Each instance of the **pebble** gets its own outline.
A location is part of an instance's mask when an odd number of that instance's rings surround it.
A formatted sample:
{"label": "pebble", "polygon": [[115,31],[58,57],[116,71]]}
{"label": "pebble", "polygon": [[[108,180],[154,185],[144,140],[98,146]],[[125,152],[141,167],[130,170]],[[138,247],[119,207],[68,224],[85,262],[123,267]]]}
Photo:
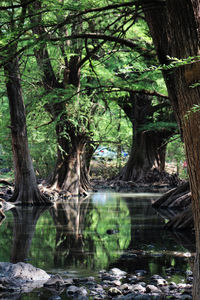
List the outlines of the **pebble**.
{"label": "pebble", "polygon": [[[62,294],[64,290],[67,295],[67,299],[86,300],[90,299],[95,300],[100,300],[104,299],[107,300],[111,299],[122,300],[161,300],[165,299],[170,300],[192,300],[192,285],[187,278],[192,278],[192,273],[188,271],[185,274],[186,283],[182,282],[178,284],[173,282],[169,282],[164,278],[156,274],[150,278],[144,276],[148,273],[144,270],[133,270],[131,275],[118,268],[113,268],[108,271],[102,269],[99,273],[99,278],[95,279],[94,277],[62,279],[62,277],[58,275],[53,275],[44,286],[45,289],[51,287],[52,293],[55,292],[49,299],[54,300],[62,299]],[[0,277],[0,290],[2,291],[7,290],[7,286],[3,277]],[[62,285],[63,291],[58,293],[57,287]],[[13,285],[11,292],[18,287]]]}
{"label": "pebble", "polygon": [[[188,278],[192,278],[192,273],[188,271],[185,273],[186,283],[180,282],[182,283],[177,284],[173,282],[169,282],[164,278],[157,274],[153,275],[150,279],[144,278],[147,273],[145,270],[137,270],[133,271],[133,274],[129,274],[117,268],[114,268],[108,271],[102,269],[99,273],[100,282],[99,283],[92,277],[85,278],[81,279],[71,279],[71,286],[66,287],[68,296],[73,297],[70,299],[76,299],[81,300],[90,299],[99,300],[103,299],[130,300],[132,299],[137,300],[161,300],[165,299],[174,300],[192,300],[192,286],[189,282]],[[144,281],[141,281],[141,276]],[[67,280],[64,280],[65,283]]]}

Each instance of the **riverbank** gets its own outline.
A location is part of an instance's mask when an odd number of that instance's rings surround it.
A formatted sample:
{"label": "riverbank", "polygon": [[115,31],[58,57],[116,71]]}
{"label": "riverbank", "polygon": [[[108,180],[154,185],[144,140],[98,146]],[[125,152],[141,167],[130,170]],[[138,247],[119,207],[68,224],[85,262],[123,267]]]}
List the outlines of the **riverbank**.
{"label": "riverbank", "polygon": [[18,295],[22,295],[23,299],[27,293],[36,292],[37,288],[40,295],[45,295],[52,300],[70,299],[85,300],[115,299],[122,300],[163,300],[171,299],[188,300],[192,299],[192,272],[190,271],[185,272],[185,282],[177,283],[170,280],[171,276],[177,270],[173,269],[166,270],[168,274],[167,278],[163,278],[157,274],[155,274],[149,278],[146,270],[134,270],[131,274],[117,268],[113,268],[108,271],[102,269],[99,273],[99,278],[95,279],[94,277],[78,278],[63,278],[59,275],[48,275],[45,271],[33,267],[32,265],[23,263],[13,264],[5,263],[1,263],[2,276],[0,276],[0,297],[4,299],[18,299]]}

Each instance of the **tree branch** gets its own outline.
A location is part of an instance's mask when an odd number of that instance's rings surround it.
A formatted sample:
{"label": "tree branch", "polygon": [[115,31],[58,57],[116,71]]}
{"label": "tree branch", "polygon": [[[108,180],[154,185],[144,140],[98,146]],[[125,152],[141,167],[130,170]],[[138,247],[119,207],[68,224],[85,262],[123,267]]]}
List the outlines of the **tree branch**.
{"label": "tree branch", "polygon": [[31,0],[29,1],[28,1],[22,4],[18,4],[9,6],[0,6],[0,11],[8,10],[11,9],[20,8],[24,6],[26,6],[31,3],[37,0]]}
{"label": "tree branch", "polygon": [[[120,38],[120,37],[111,36],[103,34],[95,33],[84,33],[82,34],[76,34],[62,38],[62,40],[69,40],[81,38],[82,39],[92,39],[103,40],[112,42],[119,43],[122,45],[124,45],[132,49],[136,49],[141,47],[138,47],[138,44],[129,39]],[[49,37],[49,39],[50,41],[55,42],[60,41],[60,38],[53,38]]]}

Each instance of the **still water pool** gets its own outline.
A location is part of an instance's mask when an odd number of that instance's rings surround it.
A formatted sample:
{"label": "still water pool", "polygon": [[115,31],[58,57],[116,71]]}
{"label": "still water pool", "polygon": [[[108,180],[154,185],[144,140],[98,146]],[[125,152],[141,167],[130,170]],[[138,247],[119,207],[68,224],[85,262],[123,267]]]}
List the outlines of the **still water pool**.
{"label": "still water pool", "polygon": [[[126,194],[103,192],[98,192],[83,200],[75,199],[61,202],[50,208],[15,208],[6,212],[6,218],[0,227],[0,246],[0,262],[17,262],[21,261],[28,262],[35,266],[43,269],[49,273],[58,274],[64,277],[75,277],[98,276],[99,270],[103,269],[107,270],[116,267],[131,273],[135,270],[146,270],[149,276],[156,274],[167,277],[167,271],[173,269],[174,273],[170,280],[179,282],[184,280],[184,271],[189,270],[195,249],[193,237],[184,233],[170,233],[163,228],[166,220],[157,213],[151,206],[152,201],[157,198],[159,194]],[[16,299],[49,299],[43,293],[27,293]],[[61,299],[67,299],[65,295]]]}

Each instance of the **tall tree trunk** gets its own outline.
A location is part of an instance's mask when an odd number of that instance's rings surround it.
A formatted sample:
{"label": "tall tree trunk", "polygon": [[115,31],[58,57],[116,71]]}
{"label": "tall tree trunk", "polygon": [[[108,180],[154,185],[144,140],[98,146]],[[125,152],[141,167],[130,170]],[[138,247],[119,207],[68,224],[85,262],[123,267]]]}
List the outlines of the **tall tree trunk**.
{"label": "tall tree trunk", "polygon": [[124,111],[128,117],[132,124],[133,130],[132,144],[131,151],[129,158],[125,166],[120,173],[120,178],[125,181],[140,181],[145,180],[145,175],[151,170],[155,168],[159,171],[163,171],[165,166],[165,152],[166,146],[164,146],[165,142],[173,133],[173,129],[159,129],[155,130],[148,129],[149,124],[152,122],[154,113],[156,112],[164,119],[162,112],[162,108],[168,106],[167,104],[159,103],[153,106],[152,102],[153,98],[151,96],[134,93],[130,93],[130,98],[122,100],[119,104]]}
{"label": "tall tree trunk", "polygon": [[[67,191],[74,195],[78,195],[84,192],[86,185],[82,185],[81,173],[87,175],[82,169],[83,164],[80,160],[85,158],[82,154],[87,138],[87,134],[82,129],[79,124],[75,126],[72,122],[69,121],[69,116],[67,113],[67,105],[69,100],[66,95],[66,99],[65,104],[62,99],[60,103],[49,103],[45,105],[45,109],[51,114],[53,119],[57,122],[56,127],[57,149],[57,159],[54,171],[50,181],[51,187],[58,189],[62,189]],[[72,84],[79,92],[80,86],[80,67],[81,47],[71,45],[71,51],[73,55],[71,55],[69,61],[64,50],[70,46],[61,41],[60,42],[60,49],[63,56],[64,64],[64,68],[62,82],[57,78],[52,66],[51,59],[48,50],[47,44],[44,40],[40,47],[34,52],[38,65],[42,72],[43,85],[47,94],[58,89],[63,90],[63,94]],[[42,17],[37,15],[30,18],[32,23],[38,25],[33,27],[33,33],[41,37],[45,32],[44,28],[42,25]],[[29,9],[31,16],[33,14],[42,8],[42,0],[36,0]],[[67,31],[60,29],[59,33],[65,36]],[[89,176],[87,180],[89,183]]]}
{"label": "tall tree trunk", "polygon": [[21,87],[18,60],[17,58],[10,58],[10,60],[6,63],[4,68],[5,72],[7,92],[8,97],[9,101],[11,124],[11,128],[12,144],[14,167],[15,177],[15,186],[14,193],[10,200],[11,201],[15,201],[25,205],[30,204],[35,204],[37,205],[51,203],[47,198],[40,194],[36,181],[36,179],[29,151],[26,124],[26,120],[25,111]]}
{"label": "tall tree trunk", "polygon": [[95,151],[95,147],[92,146],[92,143],[91,145],[89,140],[87,144],[85,144],[81,157],[81,169],[80,176],[81,184],[82,188],[86,191],[92,188],[90,181],[90,165],[92,157]]}
{"label": "tall tree trunk", "polygon": [[[200,267],[199,263],[200,257],[200,184],[200,154],[200,114],[199,109],[194,112],[194,105],[200,106],[200,86],[192,88],[191,85],[199,81],[200,77],[200,63],[194,59],[193,63],[171,69],[172,70],[163,72],[168,90],[169,96],[180,124],[184,139],[188,166],[189,179],[192,196],[193,215],[194,219],[196,238],[196,260],[194,270],[193,299],[200,300]],[[169,63],[167,56],[174,57],[181,59],[185,59],[189,57],[196,57],[200,52],[199,43],[200,25],[199,10],[200,6],[199,1],[195,0],[187,1],[189,0],[168,0],[163,2],[158,2],[152,9],[148,9],[144,6],[145,16],[151,32],[160,62],[163,64]]]}
{"label": "tall tree trunk", "polygon": [[[63,121],[65,122],[59,121],[56,126],[56,132],[58,145],[57,150],[57,158],[56,165],[54,171],[53,176],[50,182],[52,187],[61,190],[65,190],[72,194],[77,196],[82,193],[81,184],[81,157],[83,150],[85,142],[84,136],[77,135],[75,129],[69,121],[65,120]],[[64,114],[63,116],[64,120],[65,118]]]}
{"label": "tall tree trunk", "polygon": [[163,145],[165,141],[165,131],[162,132],[146,131],[133,132],[133,138],[130,156],[125,166],[122,170],[120,174],[120,178],[125,181],[133,181],[137,182],[138,181],[145,180],[145,175],[152,169],[156,168],[160,171],[163,171],[165,163],[165,155],[162,155],[165,150]]}

